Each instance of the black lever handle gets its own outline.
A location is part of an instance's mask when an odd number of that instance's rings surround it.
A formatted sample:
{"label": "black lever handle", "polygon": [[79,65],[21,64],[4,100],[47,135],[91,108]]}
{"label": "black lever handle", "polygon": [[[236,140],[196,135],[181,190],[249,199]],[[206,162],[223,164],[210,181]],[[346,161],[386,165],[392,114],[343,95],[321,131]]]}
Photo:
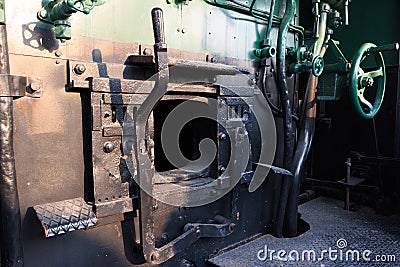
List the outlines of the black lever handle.
{"label": "black lever handle", "polygon": [[165,37],[164,27],[164,23],[163,12],[161,8],[154,8],[151,13],[152,15],[153,30],[155,42],[155,44],[159,49],[166,48]]}
{"label": "black lever handle", "polygon": [[368,51],[369,54],[377,53],[381,52],[394,51],[398,51],[400,48],[400,42],[398,43],[394,43],[392,44],[379,46],[371,48]]}

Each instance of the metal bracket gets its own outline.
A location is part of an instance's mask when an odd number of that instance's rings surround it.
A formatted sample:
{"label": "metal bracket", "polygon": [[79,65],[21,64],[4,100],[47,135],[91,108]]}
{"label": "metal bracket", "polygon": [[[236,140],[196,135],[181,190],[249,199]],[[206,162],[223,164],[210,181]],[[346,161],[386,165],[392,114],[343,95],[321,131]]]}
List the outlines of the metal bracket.
{"label": "metal bracket", "polygon": [[[155,248],[154,251],[150,254],[150,258],[147,260],[152,264],[160,264],[166,261],[182,251],[201,238],[207,237],[211,237],[216,238],[225,237],[231,234],[234,230],[235,224],[230,222],[224,218],[224,222],[222,224],[212,223],[210,224],[190,223],[184,226],[184,233],[172,241],[160,248]],[[216,216],[222,218],[222,216]]]}
{"label": "metal bracket", "polygon": [[20,76],[5,74],[0,74],[0,96],[11,97],[24,97],[24,96],[36,98],[40,98],[42,95],[42,90],[43,86],[41,78],[33,78],[24,76]]}

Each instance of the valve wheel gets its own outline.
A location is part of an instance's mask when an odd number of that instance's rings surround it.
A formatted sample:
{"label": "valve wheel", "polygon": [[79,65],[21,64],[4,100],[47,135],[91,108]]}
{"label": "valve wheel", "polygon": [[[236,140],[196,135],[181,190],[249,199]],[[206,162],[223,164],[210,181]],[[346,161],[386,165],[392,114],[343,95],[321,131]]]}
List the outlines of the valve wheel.
{"label": "valve wheel", "polygon": [[[365,43],[359,49],[354,57],[350,74],[350,89],[349,93],[352,104],[356,112],[362,117],[366,119],[371,119],[376,115],[380,108],[383,101],[386,83],[386,74],[384,62],[382,54],[380,52],[371,54],[369,52],[370,49],[376,47],[376,45],[372,43]],[[369,55],[375,58],[376,69],[368,72],[364,71],[361,66],[362,63]],[[377,82],[377,89],[375,99],[372,105],[364,96],[364,92],[371,87]]]}
{"label": "valve wheel", "polygon": [[317,56],[313,59],[312,64],[312,72],[314,76],[319,77],[322,73],[324,69],[324,60],[322,56]]}

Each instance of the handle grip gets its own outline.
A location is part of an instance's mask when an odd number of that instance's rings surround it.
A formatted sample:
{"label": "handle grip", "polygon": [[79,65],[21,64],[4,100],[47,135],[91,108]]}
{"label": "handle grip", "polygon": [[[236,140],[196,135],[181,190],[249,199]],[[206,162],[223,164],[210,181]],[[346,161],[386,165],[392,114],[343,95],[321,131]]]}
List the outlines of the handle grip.
{"label": "handle grip", "polygon": [[382,52],[393,51],[398,51],[400,47],[400,43],[394,43],[392,44],[379,46],[371,48],[368,51],[369,54]]}
{"label": "handle grip", "polygon": [[154,8],[151,12],[152,16],[153,30],[155,42],[156,45],[161,48],[166,45],[165,44],[165,40],[164,23],[163,12],[161,8]]}

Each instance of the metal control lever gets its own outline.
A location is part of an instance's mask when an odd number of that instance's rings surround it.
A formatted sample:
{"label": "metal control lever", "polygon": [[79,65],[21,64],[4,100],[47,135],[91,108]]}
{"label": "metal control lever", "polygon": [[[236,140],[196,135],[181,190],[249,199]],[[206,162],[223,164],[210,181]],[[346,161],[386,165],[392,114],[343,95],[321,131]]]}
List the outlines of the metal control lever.
{"label": "metal control lever", "polygon": [[378,53],[380,52],[397,51],[400,49],[400,43],[394,43],[392,44],[379,46],[370,48],[368,51],[368,54]]}
{"label": "metal control lever", "polygon": [[153,30],[155,42],[155,47],[156,51],[163,50],[161,49],[166,49],[167,47],[165,40],[164,23],[163,13],[162,9],[158,8],[154,8],[151,13],[152,16]]}
{"label": "metal control lever", "polygon": [[163,75],[162,70],[166,70],[168,68],[167,45],[165,40],[164,23],[163,12],[161,8],[154,8],[151,12],[153,28],[154,37],[155,41],[154,47],[155,55],[156,70],[161,77]]}

